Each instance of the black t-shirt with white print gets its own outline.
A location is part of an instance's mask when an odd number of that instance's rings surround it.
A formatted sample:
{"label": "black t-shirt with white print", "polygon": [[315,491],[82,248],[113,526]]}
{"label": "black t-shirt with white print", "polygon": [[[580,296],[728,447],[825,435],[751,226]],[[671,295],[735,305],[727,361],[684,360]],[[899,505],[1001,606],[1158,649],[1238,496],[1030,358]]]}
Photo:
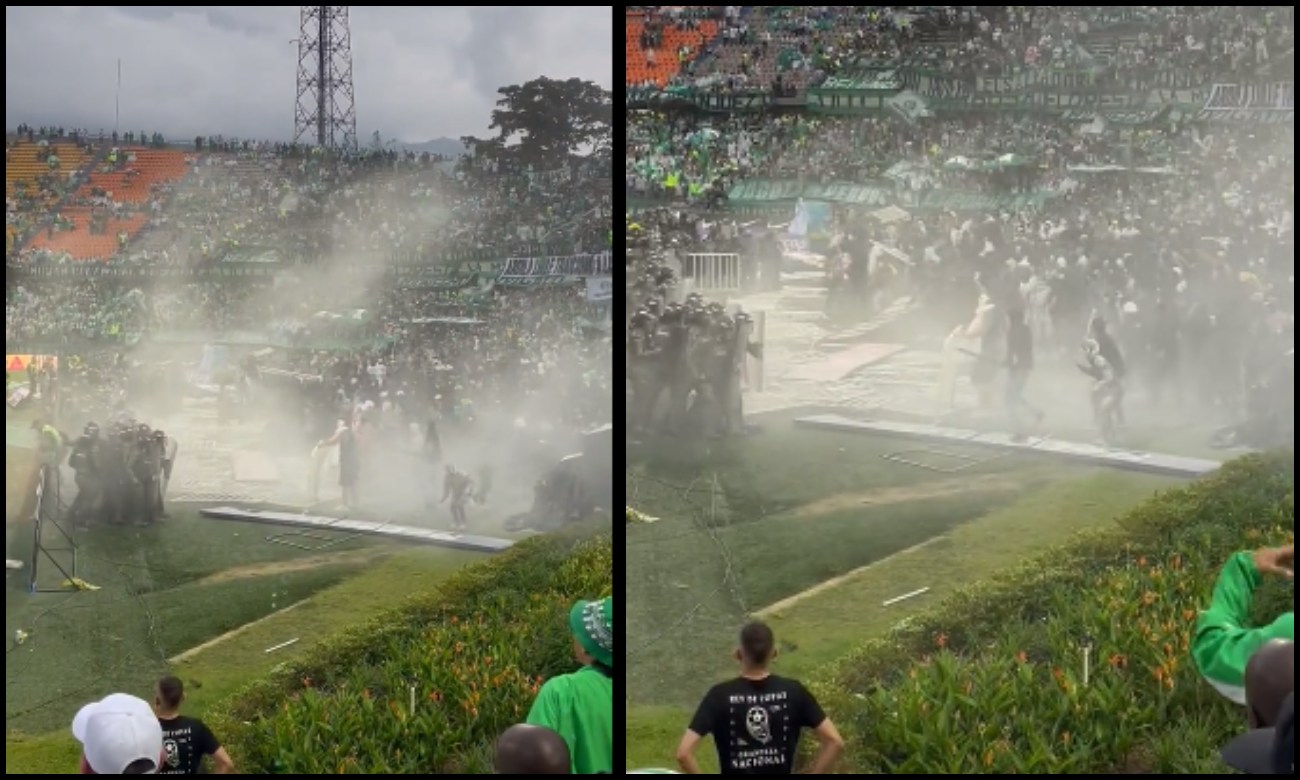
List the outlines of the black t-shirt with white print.
{"label": "black t-shirt with white print", "polygon": [[690,724],[690,729],[701,736],[713,734],[722,774],[792,774],[798,741],[802,729],[818,728],[827,717],[811,693],[797,680],[770,675],[760,680],[738,678],[713,686],[703,699]]}
{"label": "black t-shirt with white print", "polygon": [[162,727],[165,757],[163,766],[158,774],[198,774],[203,756],[210,755],[220,748],[220,744],[207,726],[197,719],[183,716],[168,719],[159,719]]}

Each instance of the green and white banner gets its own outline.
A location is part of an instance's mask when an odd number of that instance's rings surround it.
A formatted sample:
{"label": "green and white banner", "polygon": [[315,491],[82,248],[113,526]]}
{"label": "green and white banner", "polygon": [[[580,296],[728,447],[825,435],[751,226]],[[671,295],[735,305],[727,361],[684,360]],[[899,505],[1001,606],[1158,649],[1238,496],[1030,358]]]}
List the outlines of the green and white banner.
{"label": "green and white banner", "polygon": [[[1029,193],[985,194],[940,189],[930,190],[919,195],[911,191],[891,187],[848,183],[802,184],[793,180],[749,180],[735,185],[729,193],[728,207],[741,212],[763,213],[773,206],[802,199],[807,202],[819,201],[844,206],[881,207],[892,205],[924,210],[974,210],[987,211],[1036,207],[1057,194],[1049,191]],[[997,164],[1014,165],[1015,159]]]}

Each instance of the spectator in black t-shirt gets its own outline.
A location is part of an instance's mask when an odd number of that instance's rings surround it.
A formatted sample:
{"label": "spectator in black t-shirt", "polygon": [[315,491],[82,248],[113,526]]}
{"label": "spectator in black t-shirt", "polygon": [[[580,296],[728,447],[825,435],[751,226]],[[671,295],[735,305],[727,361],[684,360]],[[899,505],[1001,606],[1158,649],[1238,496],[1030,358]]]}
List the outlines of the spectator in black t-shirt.
{"label": "spectator in black t-shirt", "polygon": [[178,678],[169,676],[161,679],[156,687],[154,708],[162,727],[165,760],[159,774],[199,774],[202,757],[208,755],[212,756],[216,773],[234,773],[234,766],[229,756],[206,725],[197,719],[179,715],[179,708],[183,698],[183,684]]}
{"label": "spectator in black t-shirt", "polygon": [[825,774],[843,749],[842,739],[811,693],[798,681],[770,674],[767,667],[776,655],[773,631],[763,622],[751,622],[742,629],[735,657],[741,665],[741,674],[738,678],[713,686],[703,699],[678,747],[677,759],[685,773],[701,773],[692,753],[703,736],[713,734],[718,755],[721,774],[792,774],[801,730],[807,728],[815,731],[821,746],[808,773]]}

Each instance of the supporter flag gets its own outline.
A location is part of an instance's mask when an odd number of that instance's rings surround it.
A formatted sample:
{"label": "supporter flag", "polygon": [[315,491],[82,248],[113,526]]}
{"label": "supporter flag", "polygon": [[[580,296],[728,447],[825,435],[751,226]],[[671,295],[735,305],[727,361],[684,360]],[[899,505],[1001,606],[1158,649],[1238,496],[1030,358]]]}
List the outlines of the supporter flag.
{"label": "supporter flag", "polygon": [[885,104],[907,122],[914,123],[921,118],[933,116],[924,98],[911,90],[904,90],[885,100]]}
{"label": "supporter flag", "polygon": [[808,233],[809,223],[809,214],[806,202],[801,197],[796,204],[794,217],[788,228],[788,233],[793,236],[805,237]]}

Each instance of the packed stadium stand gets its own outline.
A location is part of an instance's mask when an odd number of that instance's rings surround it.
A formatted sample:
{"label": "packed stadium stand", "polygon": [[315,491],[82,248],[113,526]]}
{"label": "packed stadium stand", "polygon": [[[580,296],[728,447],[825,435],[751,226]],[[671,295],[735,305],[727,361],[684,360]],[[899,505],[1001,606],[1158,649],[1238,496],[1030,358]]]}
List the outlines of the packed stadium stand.
{"label": "packed stadium stand", "polygon": [[61,178],[65,180],[70,172],[75,172],[83,166],[88,158],[83,148],[77,144],[17,141],[7,149],[6,170],[6,198],[16,198],[23,194],[34,201],[50,202],[57,196],[48,186]]}
{"label": "packed stadium stand", "polygon": [[112,194],[111,199],[121,203],[137,204],[148,200],[152,186],[176,181],[182,178],[187,170],[186,155],[178,150],[123,149],[121,153],[126,161],[120,166],[107,162],[105,171],[94,173],[88,182],[77,191],[76,197],[91,197],[95,190],[101,190]]}
{"label": "packed stadium stand", "polygon": [[718,22],[708,19],[688,19],[684,22],[648,17],[645,13],[633,11],[627,14],[625,32],[627,71],[627,84],[653,83],[662,87],[672,80],[679,72],[683,63],[691,59],[717,35]]}

